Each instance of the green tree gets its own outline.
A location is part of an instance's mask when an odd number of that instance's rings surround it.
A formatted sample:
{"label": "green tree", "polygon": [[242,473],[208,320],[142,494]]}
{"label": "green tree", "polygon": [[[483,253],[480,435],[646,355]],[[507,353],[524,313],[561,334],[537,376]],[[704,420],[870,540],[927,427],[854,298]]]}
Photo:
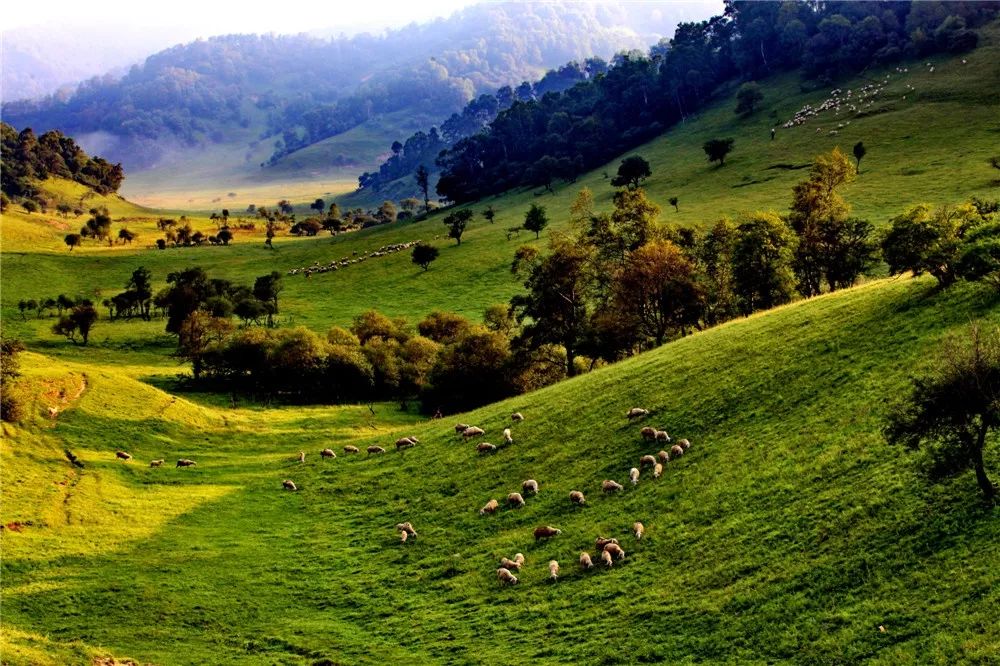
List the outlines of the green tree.
{"label": "green tree", "polygon": [[789,302],[795,292],[795,277],[792,267],[796,239],[794,233],[776,213],[759,211],[745,216],[738,225],[733,251],[733,275],[735,291],[740,300],[740,307],[744,314],[771,308]]}
{"label": "green tree", "polygon": [[729,138],[723,139],[710,139],[703,144],[703,149],[707,156],[710,162],[719,162],[719,167],[724,166],[724,161],[727,155],[733,150],[734,144],[734,139]]}
{"label": "green tree", "polygon": [[865,155],[867,151],[862,141],[858,141],[853,148],[853,154],[856,160],[856,174],[860,174],[860,162]]}
{"label": "green tree", "polygon": [[325,201],[321,198],[316,198],[312,204],[310,204],[310,209],[317,211],[317,214],[323,214],[326,208]]}
{"label": "green tree", "polygon": [[393,202],[385,199],[378,210],[376,216],[379,221],[384,224],[395,222],[397,217],[397,210]]}
{"label": "green tree", "polygon": [[707,324],[714,325],[726,321],[739,314],[738,299],[735,288],[735,278],[733,270],[733,259],[737,235],[736,226],[726,217],[719,221],[706,233],[698,247],[697,255],[702,277],[703,290],[705,294],[705,309],[704,318]]}
{"label": "green tree", "polygon": [[934,209],[928,204],[920,204],[910,208],[901,215],[893,218],[881,242],[883,256],[893,275],[910,270],[916,276],[928,273],[934,276],[942,287],[951,285],[957,278],[956,268],[961,253],[963,240],[966,234],[984,221],[972,204]]}
{"label": "green tree", "polygon": [[491,203],[487,208],[482,211],[482,216],[491,224],[493,225],[496,213]]}
{"label": "green tree", "polygon": [[738,90],[736,97],[737,101],[737,105],[733,112],[744,117],[751,115],[755,112],[764,98],[759,85],[755,82],[751,81],[742,84]]}
{"label": "green tree", "polygon": [[668,203],[675,208],[675,212],[679,212],[679,200],[677,196],[673,196],[668,199]]}
{"label": "green tree", "polygon": [[425,243],[419,243],[412,248],[411,259],[412,263],[421,266],[424,271],[428,270],[430,264],[438,258],[439,252],[437,248]]}
{"label": "green tree", "polygon": [[645,179],[651,176],[650,163],[640,156],[634,155],[628,157],[621,161],[616,176],[611,181],[611,185],[615,187],[627,187],[630,189],[635,189],[639,187]]}
{"label": "green tree", "polygon": [[90,303],[84,303],[74,307],[68,314],[60,318],[58,322],[53,326],[53,332],[59,335],[63,335],[72,341],[76,342],[76,337],[78,333],[85,347],[88,343],[90,334],[94,325],[98,318],[97,310]]}
{"label": "green tree", "polygon": [[72,234],[68,234],[64,237],[64,241],[71,251],[76,247],[79,247],[82,243],[82,238],[80,234],[70,233]]}
{"label": "green tree", "polygon": [[889,443],[903,445],[911,449],[926,448],[931,462],[929,470],[934,477],[952,476],[970,468],[974,471],[977,483],[986,500],[991,502],[997,497],[997,490],[987,474],[984,461],[984,451],[987,445],[995,443],[997,430],[1000,425],[1000,336],[996,329],[985,330],[973,325],[968,341],[952,338],[946,342],[935,368],[926,374],[914,379],[910,395],[891,412],[883,433]]}
{"label": "green tree", "polygon": [[468,209],[462,209],[451,213],[443,219],[443,222],[449,229],[448,233],[449,237],[456,240],[458,245],[460,245],[462,236],[473,216],[473,212]]}
{"label": "green tree", "polygon": [[545,208],[536,204],[532,204],[526,214],[524,219],[523,228],[536,233],[536,240],[541,232],[548,224],[548,219]]}
{"label": "green tree", "polygon": [[268,306],[268,326],[274,326],[273,316],[279,313],[279,308],[278,297],[283,288],[281,273],[273,270],[270,274],[257,277],[252,290],[254,297]]}
{"label": "green tree", "polygon": [[30,199],[26,199],[21,204],[23,209],[29,214],[31,214],[38,211],[39,209],[38,203]]}
{"label": "green tree", "polygon": [[415,175],[417,185],[423,195],[425,210],[429,212],[430,208],[429,197],[429,180],[430,176],[429,172],[425,166],[421,164],[416,170]]}

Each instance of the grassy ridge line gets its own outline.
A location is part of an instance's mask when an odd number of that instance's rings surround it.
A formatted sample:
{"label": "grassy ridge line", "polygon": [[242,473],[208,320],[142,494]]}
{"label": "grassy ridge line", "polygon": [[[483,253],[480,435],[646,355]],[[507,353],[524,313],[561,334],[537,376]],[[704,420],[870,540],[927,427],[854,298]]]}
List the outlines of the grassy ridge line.
{"label": "grassy ridge line", "polygon": [[[103,474],[143,491],[165,484],[238,486],[237,490],[190,510],[124,550],[78,558],[56,587],[29,587],[56,577],[64,561],[12,558],[6,622],[23,632],[44,629],[55,642],[73,638],[159,663],[311,663],[319,659],[502,663],[525,657],[553,661],[624,663],[637,661],[955,663],[989,661],[1000,642],[993,616],[999,525],[975,503],[975,487],[967,477],[928,488],[903,451],[886,446],[879,435],[884,399],[904,389],[908,372],[926,360],[943,336],[977,318],[1000,322],[993,295],[972,285],[937,293],[929,282],[896,279],[802,302],[703,332],[608,368],[462,416],[497,438],[515,409],[528,418],[514,428],[515,446],[483,458],[455,438],[451,421],[404,425],[352,441],[390,445],[399,432],[415,433],[424,444],[405,454],[320,461],[315,451],[345,441],[323,424],[339,410],[236,412],[256,424],[237,435],[191,429],[187,438],[207,463],[185,476],[173,470],[147,470],[108,463],[105,444],[85,446]],[[600,480],[624,477],[642,453],[652,452],[622,415],[633,404],[654,410],[650,421],[695,444],[655,482],[647,477],[620,497],[601,497]],[[623,566],[587,574],[578,573],[574,560],[600,534],[618,536],[629,554]],[[523,509],[483,519],[476,512],[491,496],[501,499],[529,476],[539,479],[543,491]],[[528,555],[521,587],[499,591],[492,575],[499,557],[519,551]],[[110,423],[72,412],[65,414],[76,442],[100,442]],[[138,456],[149,456],[160,445],[144,423],[136,428]],[[421,537],[401,547],[391,525],[412,519]],[[565,531],[549,543],[534,544],[530,529],[548,522]],[[563,581],[545,585],[545,563],[553,557],[563,564]],[[638,545],[627,536],[634,519],[646,523],[649,536]],[[571,488],[587,492],[589,505],[577,510],[566,499]],[[311,454],[304,467],[284,463],[298,447]],[[294,478],[301,492],[282,493],[280,478]],[[167,637],[184,634],[183,653]]]}

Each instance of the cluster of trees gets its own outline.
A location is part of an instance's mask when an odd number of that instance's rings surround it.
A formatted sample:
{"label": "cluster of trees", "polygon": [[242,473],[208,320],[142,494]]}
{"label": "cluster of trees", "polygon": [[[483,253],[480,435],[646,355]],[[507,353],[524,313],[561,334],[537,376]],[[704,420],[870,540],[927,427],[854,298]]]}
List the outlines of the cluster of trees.
{"label": "cluster of trees", "polygon": [[207,234],[201,231],[195,231],[185,216],[181,216],[179,220],[171,218],[160,218],[157,222],[157,228],[164,232],[164,236],[156,241],[156,247],[161,250],[171,247],[182,247],[201,246],[207,243],[211,245],[228,245],[234,237],[233,231],[229,225],[229,209],[223,209],[221,216],[217,216],[218,231],[214,234]]}
{"label": "cluster of trees", "polygon": [[20,354],[25,348],[19,340],[5,338],[0,340],[0,420],[11,423],[23,421],[27,414],[27,399],[15,380],[20,376]]}
{"label": "cluster of trees", "polygon": [[[120,164],[112,164],[99,157],[90,157],[70,138],[57,131],[49,131],[37,137],[30,127],[19,132],[12,126],[4,122],[0,124],[0,157],[4,166],[0,174],[0,183],[5,199],[24,200],[25,208],[29,213],[49,205],[42,197],[34,181],[55,177],[77,181],[102,195],[116,192],[124,180],[124,172]],[[60,204],[58,211],[67,216],[74,209],[67,204]]]}
{"label": "cluster of trees", "polygon": [[[569,180],[642,143],[708,104],[718,85],[739,79],[750,81],[784,70],[801,68],[802,74],[823,83],[856,72],[868,66],[941,50],[955,51],[975,47],[976,35],[971,29],[997,14],[1000,4],[993,2],[863,2],[785,3],[726,0],[724,13],[701,23],[680,23],[671,41],[654,46],[647,55],[632,53],[616,56],[607,72],[559,93],[549,93],[536,100],[515,101],[482,130],[459,141],[436,160],[441,172],[436,191],[449,201],[468,202],[518,186],[549,186],[554,177]],[[752,113],[760,103],[759,91],[750,86],[741,91],[739,113]]]}
{"label": "cluster of trees", "polygon": [[83,296],[70,297],[65,294],[60,294],[56,297],[50,297],[35,299],[22,299],[18,301],[18,309],[23,320],[27,320],[27,313],[35,313],[36,318],[56,316],[61,318],[65,313],[77,305],[89,303],[89,299]]}

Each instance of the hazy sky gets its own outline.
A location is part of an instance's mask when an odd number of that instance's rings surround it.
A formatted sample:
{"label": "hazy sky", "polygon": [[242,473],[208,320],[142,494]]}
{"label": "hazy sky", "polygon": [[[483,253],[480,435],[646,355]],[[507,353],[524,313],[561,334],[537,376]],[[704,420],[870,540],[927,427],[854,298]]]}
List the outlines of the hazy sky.
{"label": "hazy sky", "polygon": [[198,36],[243,32],[264,33],[268,32],[293,33],[330,29],[397,27],[413,21],[423,21],[447,15],[465,6],[474,4],[474,0],[337,0],[325,2],[313,0],[283,0],[263,2],[256,0],[240,2],[205,0],[171,0],[165,3],[130,0],[106,0],[96,3],[81,2],[77,0],[44,0],[38,4],[20,3],[21,11],[6,10],[0,24],[5,31],[26,27],[72,24],[80,28],[97,25],[123,25],[137,28],[167,30],[181,28],[183,33]]}

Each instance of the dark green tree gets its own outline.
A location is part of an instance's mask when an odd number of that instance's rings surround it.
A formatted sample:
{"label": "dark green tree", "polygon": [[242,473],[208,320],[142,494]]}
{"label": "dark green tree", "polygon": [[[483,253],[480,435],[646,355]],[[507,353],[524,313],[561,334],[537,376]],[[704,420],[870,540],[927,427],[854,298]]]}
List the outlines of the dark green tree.
{"label": "dark green tree", "polygon": [[449,228],[448,236],[456,240],[458,245],[460,245],[462,236],[473,216],[473,212],[468,209],[462,209],[451,213],[443,219],[443,223]]}
{"label": "dark green tree", "polygon": [[431,263],[438,258],[439,252],[437,248],[425,243],[419,243],[412,248],[411,259],[413,263],[422,267],[424,271],[428,270]]}
{"label": "dark green tree", "polygon": [[724,139],[712,139],[703,143],[703,149],[707,156],[709,162],[719,162],[720,167],[724,165],[724,161],[727,155],[733,150],[734,144],[734,139],[730,138]]}
{"label": "dark green tree", "polygon": [[615,187],[627,187],[630,189],[635,189],[639,187],[645,179],[651,176],[650,163],[640,156],[634,155],[628,157],[621,161],[616,175],[611,181],[611,185]]}
{"label": "dark green tree", "polygon": [[744,117],[751,115],[755,112],[764,98],[759,86],[756,82],[750,81],[741,85],[736,95],[737,105],[734,112]]}
{"label": "dark green tree", "polygon": [[82,238],[80,234],[70,233],[72,234],[68,234],[64,237],[64,241],[71,251],[76,247],[79,247],[82,243]]}
{"label": "dark green tree", "polygon": [[733,270],[734,290],[740,299],[741,309],[745,315],[789,302],[794,294],[796,282],[792,264],[796,242],[795,234],[779,216],[772,212],[756,212],[745,217],[737,227],[733,253]]}
{"label": "dark green tree", "polygon": [[548,225],[548,219],[545,208],[536,204],[532,204],[526,214],[524,219],[523,228],[536,233],[536,240],[539,236],[540,232]]}
{"label": "dark green tree", "polygon": [[415,173],[416,181],[418,187],[423,195],[425,210],[429,212],[429,192],[430,176],[429,172],[425,166],[422,163],[417,169]]}
{"label": "dark green tree", "polygon": [[496,212],[491,203],[487,208],[482,211],[482,215],[490,224],[494,223]]}
{"label": "dark green tree", "polygon": [[854,145],[853,150],[853,154],[856,160],[856,173],[860,175],[860,162],[865,155],[867,151],[862,141],[859,141]]}

